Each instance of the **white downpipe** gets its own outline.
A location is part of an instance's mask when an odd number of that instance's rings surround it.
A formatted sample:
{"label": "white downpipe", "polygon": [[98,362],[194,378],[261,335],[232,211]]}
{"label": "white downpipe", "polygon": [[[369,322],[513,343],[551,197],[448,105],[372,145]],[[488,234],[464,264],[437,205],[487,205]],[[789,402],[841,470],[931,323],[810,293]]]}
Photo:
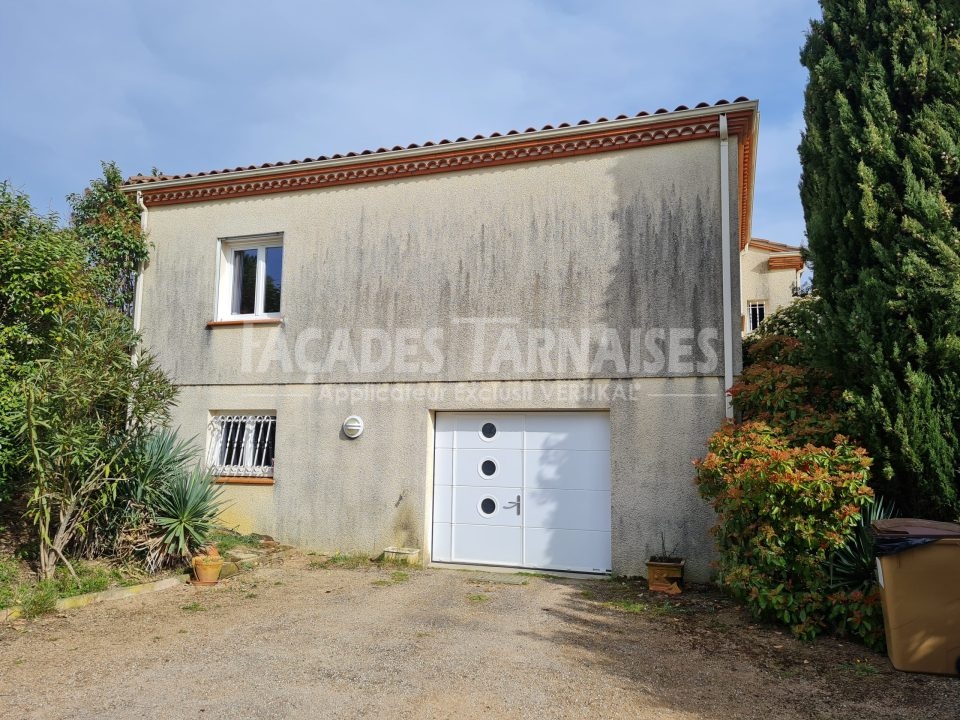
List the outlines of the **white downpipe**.
{"label": "white downpipe", "polygon": [[729,419],[733,418],[732,398],[726,392],[733,385],[733,370],[734,366],[733,347],[732,286],[731,265],[729,170],[728,135],[727,116],[722,113],[719,117],[720,127],[720,179],[722,271],[723,324],[724,386],[725,416]]}
{"label": "white downpipe", "polygon": [[[139,332],[141,328],[141,317],[143,288],[142,275],[145,263],[138,269],[135,284],[135,289],[133,321],[135,331]],[[136,193],[136,201],[141,213],[140,220],[142,232],[146,235],[148,228],[148,210],[143,200],[143,193],[139,189]]]}

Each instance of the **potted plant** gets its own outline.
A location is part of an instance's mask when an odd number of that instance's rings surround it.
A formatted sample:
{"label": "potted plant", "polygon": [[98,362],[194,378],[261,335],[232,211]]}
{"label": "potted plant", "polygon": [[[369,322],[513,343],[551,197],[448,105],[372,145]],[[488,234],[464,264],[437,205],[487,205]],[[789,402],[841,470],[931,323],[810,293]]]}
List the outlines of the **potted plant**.
{"label": "potted plant", "polygon": [[650,557],[646,564],[649,590],[671,594],[681,594],[683,586],[683,573],[685,562],[683,558],[676,555],[677,549],[675,545],[670,552],[667,551],[663,533],[661,533],[661,553]]}
{"label": "potted plant", "polygon": [[216,548],[212,546],[207,548],[202,552],[193,557],[192,561],[194,573],[196,577],[195,584],[206,585],[212,585],[217,583],[224,563],[223,559]]}

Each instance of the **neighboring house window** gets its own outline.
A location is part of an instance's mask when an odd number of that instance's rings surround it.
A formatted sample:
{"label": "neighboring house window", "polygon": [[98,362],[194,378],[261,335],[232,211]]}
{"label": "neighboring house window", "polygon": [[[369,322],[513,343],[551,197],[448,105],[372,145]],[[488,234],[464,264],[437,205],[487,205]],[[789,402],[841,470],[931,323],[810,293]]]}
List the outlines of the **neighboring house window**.
{"label": "neighboring house window", "polygon": [[221,250],[220,277],[218,292],[217,314],[219,320],[265,317],[279,317],[281,300],[283,253],[282,237],[279,233],[270,235],[220,239]]}
{"label": "neighboring house window", "polygon": [[753,331],[757,329],[765,317],[765,303],[762,301],[753,301],[748,303],[749,319],[748,331]]}
{"label": "neighboring house window", "polygon": [[274,473],[274,457],[276,433],[276,414],[241,414],[214,414],[211,425],[210,465],[213,475],[242,478],[272,478]]}

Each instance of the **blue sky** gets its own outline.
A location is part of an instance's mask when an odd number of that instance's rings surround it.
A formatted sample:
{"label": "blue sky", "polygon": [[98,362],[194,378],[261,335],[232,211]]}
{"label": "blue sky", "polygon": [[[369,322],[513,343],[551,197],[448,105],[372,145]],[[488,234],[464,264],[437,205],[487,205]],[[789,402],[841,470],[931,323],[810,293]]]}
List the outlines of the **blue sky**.
{"label": "blue sky", "polygon": [[0,77],[0,177],[30,195],[37,210],[66,214],[65,194],[82,190],[100,171],[100,160],[115,160],[126,176],[160,167],[161,171],[183,173],[524,128],[746,96],[760,100],[761,120],[753,235],[788,243],[803,242],[803,219],[797,189],[800,171],[796,148],[800,138],[805,71],[797,58],[811,17],[820,15],[814,0],[739,0],[731,4],[693,0],[653,1],[489,0],[483,3],[250,1],[140,3],[89,1],[6,3],[0,37],[6,70]]}

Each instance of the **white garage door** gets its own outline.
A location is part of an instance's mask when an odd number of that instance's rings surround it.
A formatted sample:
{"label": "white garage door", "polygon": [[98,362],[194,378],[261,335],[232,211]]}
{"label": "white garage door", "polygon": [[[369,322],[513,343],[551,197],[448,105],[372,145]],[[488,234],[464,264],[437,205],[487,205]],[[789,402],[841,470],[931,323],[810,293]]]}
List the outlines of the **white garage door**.
{"label": "white garage door", "polygon": [[610,442],[608,413],[596,412],[559,413],[437,413],[432,558],[436,561],[475,563],[589,572],[609,572],[611,565]]}

